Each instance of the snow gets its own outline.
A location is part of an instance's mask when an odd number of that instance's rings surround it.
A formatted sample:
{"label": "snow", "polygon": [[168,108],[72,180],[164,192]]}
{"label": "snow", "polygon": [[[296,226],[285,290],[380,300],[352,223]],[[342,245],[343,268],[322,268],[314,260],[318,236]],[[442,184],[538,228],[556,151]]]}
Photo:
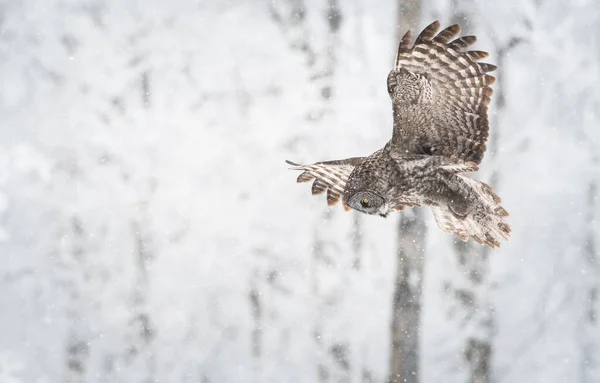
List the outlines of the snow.
{"label": "snow", "polygon": [[[391,133],[391,109],[385,85],[396,45],[395,4],[391,0],[337,2],[343,20],[338,34],[331,36],[325,3],[306,0],[304,18],[297,16],[299,1],[168,2],[27,0],[0,4],[0,308],[0,382],[192,382],[247,382],[386,381],[389,365],[389,345],[397,245],[397,218],[366,217],[327,207],[324,198],[311,197],[308,185],[297,185],[284,160],[308,162],[369,154],[382,146]],[[476,21],[469,25],[479,37],[478,49],[491,51],[490,63],[498,62],[498,50],[515,37],[524,40],[503,58],[503,82],[507,105],[491,109],[493,129],[498,131],[497,151],[485,158],[478,176],[486,180],[497,170],[497,191],[509,213],[514,238],[489,255],[484,283],[475,286],[457,260],[451,237],[437,229],[429,212],[423,301],[421,371],[423,382],[466,382],[465,337],[489,338],[493,346],[492,375],[497,382],[600,381],[600,328],[589,319],[591,289],[598,286],[599,205],[588,189],[598,182],[599,95],[595,87],[600,76],[597,4],[590,0],[578,0],[576,5],[549,0],[542,2],[463,2]],[[420,27],[435,17],[450,21],[451,1],[428,1]],[[472,320],[454,292],[471,289],[480,309]],[[595,242],[595,261],[590,256],[589,241]],[[324,87],[332,90],[330,99],[322,96]]]}

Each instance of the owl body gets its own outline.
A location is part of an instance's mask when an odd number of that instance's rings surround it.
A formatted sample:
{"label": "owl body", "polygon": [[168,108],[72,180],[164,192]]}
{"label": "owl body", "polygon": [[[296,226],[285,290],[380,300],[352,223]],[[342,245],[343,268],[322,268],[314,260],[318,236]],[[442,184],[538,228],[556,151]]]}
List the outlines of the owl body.
{"label": "owl body", "polygon": [[[422,190],[419,182],[422,178],[431,176],[431,166],[427,165],[428,160],[425,156],[395,157],[391,155],[389,143],[383,150],[378,151],[366,158],[364,162],[354,168],[347,181],[343,196],[343,202],[352,208],[368,214],[378,214],[385,217],[394,210],[400,210],[410,204],[405,201],[416,198]],[[405,203],[400,204],[395,203],[401,195]],[[381,204],[376,204],[380,200],[385,202]],[[368,202],[363,201],[366,197]]]}
{"label": "owl body", "polygon": [[[451,212],[458,218],[464,217],[472,211],[485,208],[484,204],[480,203],[476,190],[456,171],[455,162],[448,158],[440,156],[419,155],[393,156],[389,144],[385,148],[366,158],[364,162],[354,168],[347,181],[343,196],[343,202],[352,208],[368,214],[378,214],[385,217],[394,210],[398,211],[410,206],[418,206],[425,204],[431,206],[448,206]],[[464,165],[460,172],[472,171],[477,167],[474,163]],[[384,203],[378,205],[370,201],[376,201],[378,196]]]}
{"label": "owl body", "polygon": [[411,46],[412,35],[409,30],[401,41],[394,68],[387,77],[387,89],[392,101],[393,121],[393,136],[384,147],[367,157],[360,157],[302,165],[289,162],[295,169],[303,171],[298,178],[298,182],[313,181],[312,194],[326,193],[329,206],[341,200],[345,209],[353,209],[364,213],[386,217],[391,211],[399,211],[406,207],[430,206],[439,227],[465,241],[470,237],[480,243],[496,248],[502,239],[509,239],[510,228],[504,218],[509,214],[499,205],[500,199],[487,184],[468,177],[467,173],[476,171],[486,149],[489,127],[487,108],[492,92],[490,86],[496,79],[486,73],[494,70],[496,66],[477,62],[488,55],[484,52],[467,50],[475,41],[474,35],[455,38],[461,29],[456,24],[437,33],[440,23],[434,22],[422,31]]}

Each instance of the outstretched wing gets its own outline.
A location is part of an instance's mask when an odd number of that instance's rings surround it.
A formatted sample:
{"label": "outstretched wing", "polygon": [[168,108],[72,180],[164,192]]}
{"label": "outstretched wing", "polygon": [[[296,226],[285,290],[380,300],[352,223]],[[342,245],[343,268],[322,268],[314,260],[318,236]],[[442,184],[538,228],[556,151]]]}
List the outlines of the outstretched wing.
{"label": "outstretched wing", "polygon": [[394,110],[394,131],[392,140],[393,150],[404,153],[440,155],[480,163],[486,149],[485,144],[489,134],[488,106],[493,90],[488,86],[494,83],[495,77],[485,74],[496,69],[494,65],[477,62],[488,56],[487,52],[466,50],[476,41],[475,36],[465,36],[454,39],[460,31],[460,25],[453,25],[437,33],[440,23],[436,21],[424,29],[419,35],[411,47],[411,31],[406,32],[400,44],[394,68],[388,76],[388,90],[392,99]]}
{"label": "outstretched wing", "polygon": [[455,234],[458,238],[464,242],[471,238],[478,243],[494,248],[500,247],[500,241],[510,239],[511,228],[503,219],[505,215],[508,215],[504,209],[503,214],[497,215],[470,215],[463,219],[456,218],[446,206],[431,206],[437,225],[445,232]]}
{"label": "outstretched wing", "polygon": [[[314,164],[308,165],[299,164],[286,160],[286,163],[293,166],[292,170],[300,170],[304,171],[297,177],[297,182],[307,182],[314,180],[311,191],[313,195],[321,194],[327,192],[327,201],[329,206],[335,205],[342,197],[348,179],[353,169],[364,161],[366,157],[356,157],[340,160],[320,162]],[[350,210],[348,206],[344,205],[344,210]]]}

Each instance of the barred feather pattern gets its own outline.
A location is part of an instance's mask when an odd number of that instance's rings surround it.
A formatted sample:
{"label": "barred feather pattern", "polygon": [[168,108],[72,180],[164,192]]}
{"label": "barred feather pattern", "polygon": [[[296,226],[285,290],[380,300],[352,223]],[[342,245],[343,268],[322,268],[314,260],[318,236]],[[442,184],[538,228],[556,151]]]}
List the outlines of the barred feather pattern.
{"label": "barred feather pattern", "polygon": [[327,201],[330,206],[336,204],[341,198],[344,209],[349,210],[348,202],[355,193],[369,191],[384,198],[384,210],[375,211],[384,216],[391,210],[399,211],[408,206],[413,207],[430,206],[438,226],[444,231],[455,235],[464,242],[471,238],[478,243],[491,247],[499,247],[502,240],[508,240],[511,230],[506,221],[508,213],[500,204],[501,200],[486,183],[470,178],[466,174],[478,170],[478,166],[473,162],[453,161],[445,157],[438,156],[412,155],[396,158],[389,156],[385,148],[368,157],[303,165],[288,161],[294,170],[300,170],[301,174],[297,177],[298,182],[313,182],[311,190],[313,194],[327,193]]}
{"label": "barred feather pattern", "polygon": [[486,52],[468,49],[476,40],[475,36],[465,36],[456,38],[460,31],[460,25],[453,25],[437,33],[441,24],[436,21],[422,31],[411,46],[411,31],[407,32],[400,43],[393,70],[389,73],[387,86],[394,106],[394,133],[392,141],[398,153],[435,154],[480,163],[486,149],[486,142],[489,135],[488,108],[493,91],[490,87],[496,79],[487,73],[497,69],[494,65],[478,62],[488,56]]}
{"label": "barred feather pattern", "polygon": [[[326,193],[328,206],[334,206],[340,200],[344,192],[347,181],[355,167],[364,161],[365,157],[356,157],[343,160],[328,161],[315,163],[310,165],[304,165],[289,161],[285,162],[291,165],[293,170],[303,170],[297,179],[298,183],[313,181],[311,191],[313,195]],[[349,211],[349,207],[344,204],[344,210]]]}
{"label": "barred feather pattern", "polygon": [[476,40],[474,36],[457,37],[461,28],[456,24],[438,32],[440,23],[434,22],[423,30],[413,43],[410,31],[402,38],[393,70],[389,73],[387,85],[392,101],[394,116],[394,126],[392,138],[384,147],[368,156],[304,165],[288,161],[292,169],[301,171],[297,182],[312,182],[311,194],[326,194],[328,205],[335,205],[340,199],[345,210],[353,209],[366,214],[386,217],[390,212],[409,207],[430,206],[438,226],[444,231],[452,233],[465,242],[470,239],[490,247],[499,247],[502,240],[508,240],[511,230],[506,221],[508,213],[500,204],[500,199],[487,184],[468,177],[467,173],[477,171],[486,149],[489,127],[487,109],[492,93],[490,86],[496,79],[488,74],[496,66],[478,62],[488,56],[486,52],[469,49]]}
{"label": "barred feather pattern", "polygon": [[462,175],[458,175],[461,181],[465,183],[471,190],[475,191],[474,202],[479,208],[474,209],[475,211],[463,218],[458,218],[451,211],[448,206],[440,205],[431,207],[436,223],[443,231],[454,234],[461,240],[466,242],[470,238],[479,243],[494,248],[500,247],[500,240],[508,240],[510,236],[511,230],[510,226],[505,222],[505,218],[510,214],[500,205],[501,199],[495,194],[490,186],[480,181],[474,180]]}

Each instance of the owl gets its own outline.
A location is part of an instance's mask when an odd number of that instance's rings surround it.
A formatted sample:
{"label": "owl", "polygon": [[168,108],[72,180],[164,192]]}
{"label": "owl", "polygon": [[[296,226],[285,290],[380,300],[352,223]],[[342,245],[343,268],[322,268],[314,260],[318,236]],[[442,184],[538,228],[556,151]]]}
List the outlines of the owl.
{"label": "owl", "polygon": [[486,142],[489,134],[488,107],[495,78],[488,74],[496,69],[494,65],[478,62],[487,57],[489,53],[468,49],[476,40],[475,36],[458,37],[460,25],[452,25],[438,33],[440,25],[438,20],[425,28],[411,46],[412,36],[410,29],[401,39],[394,66],[387,78],[387,90],[392,101],[393,117],[393,135],[383,148],[368,156],[321,162],[307,165],[286,161],[293,169],[302,171],[296,181],[301,182],[312,181],[312,194],[326,193],[328,205],[335,205],[340,199],[345,210],[353,209],[363,213],[385,217],[390,213],[409,207],[429,206],[439,227],[446,232],[455,234],[462,241],[472,240],[490,247],[499,247],[501,240],[508,240],[511,229],[505,220],[509,213],[500,205],[500,199],[489,185],[469,177],[468,173],[477,171],[486,150]]}

